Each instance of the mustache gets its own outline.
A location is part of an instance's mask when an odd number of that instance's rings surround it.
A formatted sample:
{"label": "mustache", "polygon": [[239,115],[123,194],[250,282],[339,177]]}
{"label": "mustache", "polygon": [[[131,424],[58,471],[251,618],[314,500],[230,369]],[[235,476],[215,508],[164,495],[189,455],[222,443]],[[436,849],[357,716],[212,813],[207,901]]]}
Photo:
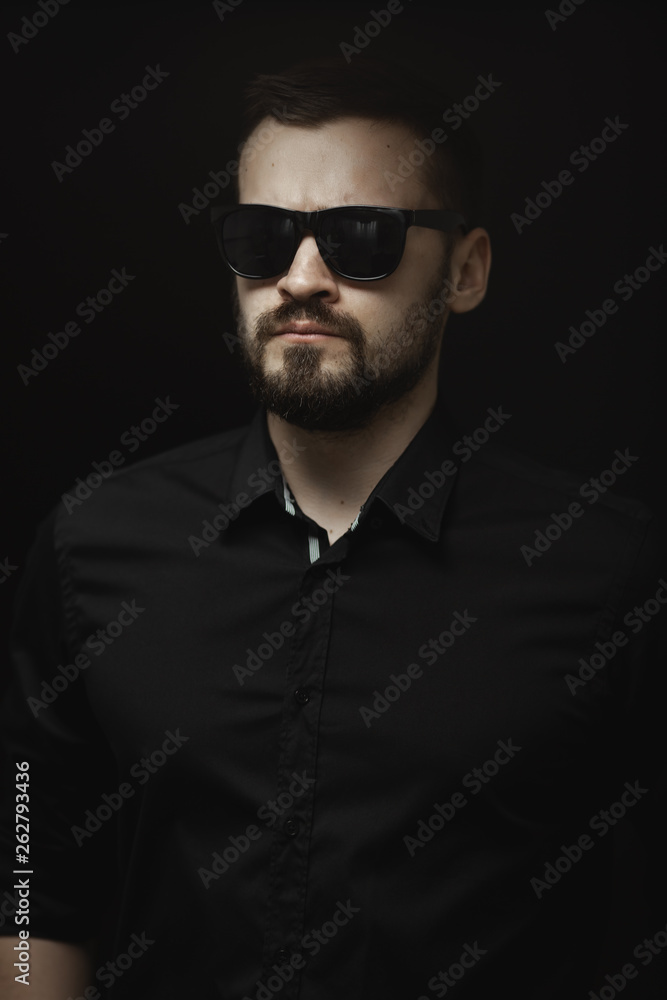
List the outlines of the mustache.
{"label": "mustache", "polygon": [[294,321],[308,321],[319,324],[331,330],[338,335],[349,340],[354,344],[362,345],[366,339],[362,326],[353,316],[330,309],[326,304],[317,299],[307,303],[287,302],[268,312],[261,314],[257,321],[255,330],[258,343],[264,344],[269,341],[279,327]]}

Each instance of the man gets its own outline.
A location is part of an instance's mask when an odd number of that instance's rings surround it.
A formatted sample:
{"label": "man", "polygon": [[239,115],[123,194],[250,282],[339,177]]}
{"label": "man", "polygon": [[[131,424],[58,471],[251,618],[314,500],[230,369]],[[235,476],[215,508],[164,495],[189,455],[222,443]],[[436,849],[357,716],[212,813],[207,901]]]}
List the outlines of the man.
{"label": "man", "polygon": [[[14,876],[17,922],[30,899],[29,945],[9,935],[4,944],[5,996],[23,996],[12,963],[22,954],[40,1000],[68,997],[365,998],[459,997],[578,998],[593,988],[609,902],[613,828],[629,813],[657,834],[661,760],[651,706],[667,568],[655,521],[644,506],[515,455],[497,443],[511,414],[495,399],[476,428],[459,431],[438,398],[438,363],[447,318],[474,309],[485,297],[491,260],[489,235],[474,224],[471,149],[452,135],[430,153],[422,142],[433,126],[438,96],[370,59],[346,70],[325,59],[254,81],[249,93],[237,203],[214,211],[216,236],[234,279],[234,300],[244,364],[260,406],[251,425],[149,459],[115,474],[73,516],[58,508],[42,525],[20,597],[14,641],[16,680],[5,714],[18,787],[30,771],[30,877]],[[20,867],[12,813],[4,834],[8,864]],[[399,185],[389,179],[416,148],[423,160]],[[611,468],[618,477],[633,457],[618,450]],[[107,919],[114,934],[94,952]]]}

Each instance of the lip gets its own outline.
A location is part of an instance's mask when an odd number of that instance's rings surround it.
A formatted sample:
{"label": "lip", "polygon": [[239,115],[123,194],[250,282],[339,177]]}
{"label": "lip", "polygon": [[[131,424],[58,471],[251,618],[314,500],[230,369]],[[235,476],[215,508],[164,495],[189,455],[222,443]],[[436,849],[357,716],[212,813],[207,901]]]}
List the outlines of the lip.
{"label": "lip", "polygon": [[283,337],[290,337],[300,340],[307,339],[311,340],[329,337],[336,337],[339,335],[332,331],[318,324],[305,321],[296,321],[284,325],[275,332],[274,336]]}

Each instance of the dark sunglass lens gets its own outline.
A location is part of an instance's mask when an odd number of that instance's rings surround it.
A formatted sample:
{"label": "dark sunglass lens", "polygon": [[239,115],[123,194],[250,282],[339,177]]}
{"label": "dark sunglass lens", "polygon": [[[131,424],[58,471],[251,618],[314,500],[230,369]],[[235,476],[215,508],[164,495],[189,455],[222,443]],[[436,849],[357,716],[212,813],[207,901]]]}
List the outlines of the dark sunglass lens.
{"label": "dark sunglass lens", "polygon": [[226,257],[233,269],[248,277],[272,277],[289,268],[294,241],[294,231],[293,224],[289,216],[281,212],[263,208],[243,208],[231,213],[224,219],[222,229],[222,240]]}
{"label": "dark sunglass lens", "polygon": [[399,262],[402,249],[402,229],[400,221],[389,213],[362,209],[331,212],[320,235],[320,250],[325,260],[329,260],[332,266],[346,276],[353,278],[373,278],[392,272]]}

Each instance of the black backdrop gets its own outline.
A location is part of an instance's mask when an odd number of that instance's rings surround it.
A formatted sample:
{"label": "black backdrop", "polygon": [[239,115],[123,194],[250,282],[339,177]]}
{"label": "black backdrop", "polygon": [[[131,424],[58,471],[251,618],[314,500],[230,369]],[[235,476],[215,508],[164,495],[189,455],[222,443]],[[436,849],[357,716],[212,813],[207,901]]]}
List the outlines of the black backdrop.
{"label": "black backdrop", "polygon": [[[4,177],[0,243],[4,308],[4,427],[10,452],[3,464],[8,504],[0,545],[0,558],[18,567],[2,585],[2,610],[6,614],[36,522],[75,481],[120,448],[127,464],[190,439],[247,422],[254,408],[233,354],[229,285],[204,210],[185,221],[183,209],[237,154],[238,99],[243,81],[255,71],[271,71],[312,52],[340,54],[342,75],[347,65],[341,49],[383,4],[337,3],[335,9],[306,3],[235,0],[233,4],[170,2],[86,6],[71,0],[23,43],[14,38],[40,8],[37,1],[3,8]],[[479,3],[434,6],[411,0],[352,59],[385,54],[438,80],[445,73],[455,100],[463,100],[489,74],[501,84],[470,118],[487,158],[487,197],[482,222],[490,231],[494,253],[489,294],[477,311],[448,322],[441,373],[442,392],[463,429],[477,427],[488,406],[502,405],[513,416],[504,429],[506,443],[580,471],[583,481],[607,468],[617,447],[639,457],[614,489],[662,504],[663,338],[657,302],[664,275],[658,270],[625,301],[613,285],[640,266],[665,237],[660,92],[664,72],[659,12],[651,6],[560,2],[573,12],[554,23],[540,3],[503,10]],[[179,409],[131,452],[120,439],[168,394]],[[566,168],[574,180],[520,233],[511,218],[533,199]],[[619,308],[563,362],[555,348],[611,297]],[[135,278],[89,323],[75,312],[78,304],[107,286],[115,268]],[[601,135],[607,117],[627,127],[582,171],[570,154]],[[53,168],[106,117],[115,127],[68,173]],[[140,85],[148,66],[168,74],[143,101],[119,113],[111,104]],[[82,331],[61,351],[49,340],[75,320]],[[38,374],[25,373],[45,344],[54,356]]]}
{"label": "black backdrop", "polygon": [[[237,155],[238,100],[242,82],[255,72],[278,69],[310,53],[339,54],[342,75],[347,65],[340,43],[351,44],[385,2],[326,4],[238,0],[225,4],[175,2],[90,5],[71,0],[50,17],[36,1],[2,7],[5,173],[0,241],[4,308],[5,498],[0,560],[5,559],[0,604],[5,623],[35,524],[74,482],[119,449],[128,463],[203,435],[247,422],[254,407],[224,334],[233,332],[228,285],[204,211],[185,222],[181,208]],[[615,449],[628,449],[639,458],[614,489],[662,507],[666,484],[662,471],[664,326],[658,308],[662,271],[656,271],[629,296],[613,286],[627,273],[632,275],[666,236],[663,208],[664,162],[659,95],[665,70],[658,6],[562,2],[558,21],[539,2],[505,8],[473,2],[457,5],[410,1],[350,59],[386,55],[437,80],[444,74],[455,100],[462,101],[488,73],[501,85],[469,118],[486,152],[488,181],[482,224],[490,231],[494,254],[489,295],[480,308],[448,322],[441,374],[442,391],[462,428],[476,428],[488,407],[500,405],[513,416],[504,429],[506,443],[579,472],[583,481],[609,467]],[[555,348],[611,297],[619,309],[563,363]],[[76,314],[77,304],[107,287],[113,269],[135,276],[89,324]],[[519,231],[511,217],[568,168],[574,180]],[[131,452],[123,433],[152,414],[156,399],[168,397],[179,408]],[[601,135],[607,117],[627,127],[582,170],[570,162],[571,153]],[[115,125],[78,163],[58,176],[54,166],[106,117]],[[73,320],[82,330],[35,375],[22,369]],[[149,66],[167,75],[134,109],[112,110],[113,103],[141,83]]]}

